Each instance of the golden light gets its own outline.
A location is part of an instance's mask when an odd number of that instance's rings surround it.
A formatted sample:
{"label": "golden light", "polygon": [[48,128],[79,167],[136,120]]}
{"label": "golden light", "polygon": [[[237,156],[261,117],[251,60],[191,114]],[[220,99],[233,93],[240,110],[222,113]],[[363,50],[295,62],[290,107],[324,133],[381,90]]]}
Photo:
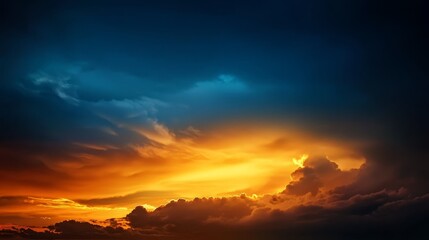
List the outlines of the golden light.
{"label": "golden light", "polygon": [[[319,137],[292,128],[280,127],[264,127],[260,125],[230,124],[203,131],[192,128],[197,134],[183,136],[171,134],[161,140],[152,136],[159,143],[150,145],[129,146],[135,154],[123,155],[119,149],[104,146],[100,147],[89,143],[74,144],[94,151],[82,154],[77,153],[72,161],[68,159],[51,161],[46,159],[45,164],[55,170],[73,178],[73,183],[63,182],[68,187],[56,191],[28,190],[28,196],[44,196],[28,198],[28,210],[42,212],[44,217],[74,218],[102,219],[106,217],[123,217],[135,206],[142,205],[150,211],[172,199],[216,196],[217,197],[231,196],[244,193],[248,196],[261,196],[282,191],[291,180],[289,176],[298,167],[302,168],[309,155],[329,155],[329,159],[337,163],[342,170],[358,167],[366,160],[353,150],[355,145]],[[111,199],[109,204],[91,205],[79,203],[73,199]],[[138,197],[133,197],[135,193],[143,193]],[[47,221],[39,219],[43,224]],[[13,195],[14,188],[10,189]]]}
{"label": "golden light", "polygon": [[307,158],[308,158],[308,154],[304,154],[298,159],[294,158],[292,159],[294,164],[299,167],[302,168],[304,167],[304,163]]}

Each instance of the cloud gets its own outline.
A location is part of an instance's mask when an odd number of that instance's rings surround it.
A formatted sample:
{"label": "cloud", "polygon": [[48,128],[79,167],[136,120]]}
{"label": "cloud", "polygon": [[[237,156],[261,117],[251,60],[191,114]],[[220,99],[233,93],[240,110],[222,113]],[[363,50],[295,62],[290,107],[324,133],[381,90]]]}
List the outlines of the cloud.
{"label": "cloud", "polygon": [[141,191],[133,193],[120,196],[116,196],[100,198],[80,199],[75,199],[76,202],[90,206],[94,206],[113,207],[127,206],[134,207],[140,203],[150,201],[154,201],[162,205],[164,199],[168,198],[170,199],[177,198],[179,194],[171,191],[158,191],[154,190],[152,191]]}
{"label": "cloud", "polygon": [[134,209],[126,218],[130,223],[131,226],[140,228],[163,227],[168,225],[186,227],[209,223],[223,223],[234,222],[248,215],[252,212],[252,206],[256,204],[251,199],[243,195],[239,197],[223,198],[197,198],[191,201],[180,199],[176,201],[172,201],[164,206],[159,207],[152,212],[148,212],[144,208],[140,206]]}
{"label": "cloud", "polygon": [[3,236],[20,236],[26,238],[50,239],[54,237],[58,239],[68,239],[72,238],[87,239],[91,238],[106,239],[132,239],[136,238],[157,239],[214,239],[234,239],[238,238],[261,239],[281,239],[288,237],[295,239],[343,239],[345,235],[350,239],[378,239],[382,238],[395,239],[411,238],[418,239],[424,236],[428,225],[426,217],[429,212],[429,195],[423,195],[416,197],[410,197],[405,189],[383,190],[369,194],[355,195],[346,199],[338,199],[334,196],[327,196],[323,201],[319,199],[310,204],[299,204],[286,208],[280,208],[267,204],[263,200],[250,198],[243,195],[229,198],[198,198],[189,201],[183,200],[173,201],[152,211],[148,211],[142,206],[137,207],[125,217],[125,221],[129,223],[130,228],[118,226],[115,220],[108,221],[103,225],[70,220],[57,223],[51,226],[43,232],[36,232],[30,229],[12,229],[0,231]]}
{"label": "cloud", "polygon": [[[164,233],[169,233],[179,239],[188,237],[192,238],[205,237],[209,239],[227,239],[235,237],[250,237],[250,239],[280,239],[286,237],[292,237],[296,239],[313,239],[319,237],[323,239],[342,239],[345,235],[353,239],[360,239],[365,236],[371,236],[375,238],[388,237],[395,239],[400,239],[406,236],[417,237],[424,233],[424,217],[428,212],[427,204],[429,199],[426,195],[415,198],[407,198],[403,190],[389,191],[384,190],[366,195],[357,195],[346,200],[347,204],[330,198],[327,203],[317,202],[307,205],[299,205],[286,209],[271,208],[258,201],[248,200],[233,204],[238,199],[217,199],[213,202],[207,201],[196,202],[192,201],[175,202],[169,206],[168,211],[162,208],[150,213],[139,207],[126,217],[137,228],[163,227]],[[214,204],[218,201],[242,211],[230,209]],[[221,219],[225,209],[231,212],[225,215],[228,219]],[[400,219],[405,214],[414,225],[407,223],[408,219]],[[391,227],[398,227],[397,231],[392,231]],[[401,212],[397,217],[395,212]],[[387,212],[384,208],[390,208]]]}
{"label": "cloud", "polygon": [[309,193],[316,195],[322,187],[326,188],[331,189],[339,185],[347,185],[353,182],[357,176],[358,171],[354,169],[347,171],[343,171],[339,169],[337,164],[324,157],[311,157],[304,162],[303,167],[299,168],[292,173],[291,176],[293,180],[287,185],[283,193],[287,194],[298,195],[303,195]]}
{"label": "cloud", "polygon": [[0,236],[8,236],[21,237],[25,239],[139,239],[142,237],[137,232],[135,233],[126,230],[121,227],[102,226],[95,224],[87,222],[81,222],[73,220],[69,220],[60,222],[50,226],[44,231],[35,231],[31,229],[27,228],[28,229],[23,228],[10,230],[0,230]]}
{"label": "cloud", "polygon": [[88,107],[97,115],[113,124],[118,128],[123,128],[134,132],[149,140],[163,144],[168,144],[174,141],[175,137],[174,133],[161,123],[159,121],[156,115],[159,109],[167,107],[167,103],[154,99],[143,97],[136,99],[110,100],[108,101],[99,101],[92,103],[88,103]]}
{"label": "cloud", "polygon": [[[104,222],[86,222],[71,220],[56,223],[41,231],[36,231],[30,228],[12,229],[8,228],[0,231],[1,236],[19,236],[23,238],[55,239],[70,239],[74,238],[85,239],[136,239],[143,238],[157,240],[173,238],[178,239],[233,239],[240,238],[276,240],[288,237],[296,239],[342,239],[345,235],[351,239],[374,238],[404,239],[404,237],[415,238],[421,237],[427,227],[426,217],[429,212],[429,198],[427,194],[417,195],[405,188],[380,188],[374,191],[362,192],[351,192],[350,189],[371,171],[366,167],[344,171],[339,169],[337,164],[324,157],[309,157],[292,175],[296,180],[288,184],[284,192],[272,195],[249,196],[244,195],[218,198],[197,198],[190,200],[174,200],[153,210],[142,206],[137,206],[123,218],[110,219]],[[133,194],[109,198],[89,199],[85,200],[51,199],[35,197],[4,197],[2,201],[6,207],[23,205],[31,203],[49,209],[73,208],[86,209],[105,209],[126,202],[143,199],[150,195],[159,195],[163,192],[138,192]]]}
{"label": "cloud", "polygon": [[29,77],[33,85],[30,87],[30,91],[35,91],[40,94],[47,89],[51,91],[55,94],[60,98],[69,103],[75,105],[79,104],[80,101],[76,93],[76,85],[72,83],[72,77],[66,72],[52,72],[41,71],[30,74]]}
{"label": "cloud", "polygon": [[228,74],[220,74],[214,80],[208,81],[200,81],[195,83],[195,86],[186,91],[185,94],[188,94],[194,97],[208,97],[212,96],[213,97],[219,94],[244,93],[248,92],[249,88],[243,81],[239,80],[236,76]]}
{"label": "cloud", "polygon": [[107,217],[116,218],[124,215],[130,210],[123,205],[119,206],[109,206],[100,204],[96,205],[91,205],[64,198],[54,198],[34,196],[0,196],[0,226],[4,224],[16,224],[28,226],[46,226],[67,219],[90,220],[91,218],[102,219]]}

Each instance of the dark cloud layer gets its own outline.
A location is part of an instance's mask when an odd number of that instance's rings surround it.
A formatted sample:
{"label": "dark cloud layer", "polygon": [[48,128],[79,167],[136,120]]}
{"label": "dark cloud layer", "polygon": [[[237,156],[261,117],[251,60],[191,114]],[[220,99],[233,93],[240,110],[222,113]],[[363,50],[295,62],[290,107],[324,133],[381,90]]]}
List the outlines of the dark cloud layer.
{"label": "dark cloud layer", "polygon": [[428,206],[429,196],[425,195],[417,197],[408,197],[404,188],[396,191],[384,190],[364,195],[355,195],[347,199],[338,199],[331,197],[322,205],[315,203],[308,205],[298,205],[285,210],[267,207],[262,201],[255,201],[244,196],[235,198],[182,200],[174,201],[151,212],[146,211],[143,207],[136,207],[126,218],[131,228],[125,228],[114,226],[102,226],[86,222],[66,221],[50,226],[45,232],[36,232],[30,229],[14,229],[1,231],[0,236],[6,238],[21,237],[25,239],[169,239],[234,239],[238,238],[261,239],[283,239],[287,237],[297,239],[421,239],[425,237],[428,224],[425,218],[429,212]]}
{"label": "dark cloud layer", "polygon": [[[42,232],[27,228],[12,228],[0,231],[0,237],[8,239],[180,239],[235,239],[239,238],[258,239],[282,239],[286,238],[299,239],[418,239],[425,238],[429,226],[426,218],[429,213],[429,194],[418,195],[405,188],[389,189],[385,188],[366,193],[353,193],[349,189],[362,180],[358,179],[350,184],[342,182],[341,186],[314,192],[308,191],[307,197],[291,202],[297,193],[289,188],[297,184],[291,182],[283,193],[255,198],[246,195],[218,198],[196,198],[192,200],[175,200],[152,211],[148,211],[143,206],[138,206],[122,219],[110,219],[104,222],[82,222],[71,220],[60,222],[48,227]],[[312,170],[312,175],[317,177],[325,184],[330,177],[343,174],[333,162],[321,157],[308,159],[304,164],[305,168],[298,168],[294,174],[303,170]],[[305,189],[312,189],[314,183],[301,179],[306,177],[304,172],[304,177],[300,178],[299,186]],[[16,200],[15,196],[1,199],[5,203]],[[368,169],[364,167],[359,170],[359,174],[365,175]]]}

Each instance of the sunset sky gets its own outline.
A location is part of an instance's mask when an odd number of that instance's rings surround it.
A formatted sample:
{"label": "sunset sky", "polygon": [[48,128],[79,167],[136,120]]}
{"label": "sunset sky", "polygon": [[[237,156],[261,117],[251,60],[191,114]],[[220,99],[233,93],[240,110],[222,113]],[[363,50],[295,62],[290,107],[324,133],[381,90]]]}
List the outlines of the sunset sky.
{"label": "sunset sky", "polygon": [[429,214],[428,78],[429,6],[425,1],[343,1],[337,0],[231,1],[100,1],[49,1],[0,0],[1,37],[0,48],[0,238],[28,239],[286,239],[423,239],[429,225],[426,219]]}

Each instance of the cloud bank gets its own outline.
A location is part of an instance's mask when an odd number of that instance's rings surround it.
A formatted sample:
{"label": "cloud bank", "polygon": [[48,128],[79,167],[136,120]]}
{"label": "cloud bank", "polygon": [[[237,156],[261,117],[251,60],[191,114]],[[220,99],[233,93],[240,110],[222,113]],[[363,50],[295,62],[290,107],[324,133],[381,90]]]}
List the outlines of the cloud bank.
{"label": "cloud bank", "polygon": [[[5,229],[0,232],[2,238],[18,237],[28,239],[191,239],[234,239],[238,238],[261,239],[345,239],[419,239],[426,235],[426,230],[429,226],[426,218],[429,213],[429,194],[417,195],[404,188],[395,188],[391,186],[366,193],[353,193],[348,190],[363,176],[367,176],[368,167],[363,166],[360,170],[340,171],[335,163],[325,158],[318,157],[314,158],[310,157],[292,175],[299,180],[290,182],[281,193],[259,196],[248,196],[244,194],[239,196],[216,198],[196,198],[192,200],[174,200],[149,212],[144,206],[137,206],[123,218],[112,219],[101,222],[83,222],[69,220],[53,224],[43,232],[33,230],[29,228],[15,228]],[[333,179],[344,184],[329,185]],[[347,174],[352,174],[355,178],[352,182]]]}

